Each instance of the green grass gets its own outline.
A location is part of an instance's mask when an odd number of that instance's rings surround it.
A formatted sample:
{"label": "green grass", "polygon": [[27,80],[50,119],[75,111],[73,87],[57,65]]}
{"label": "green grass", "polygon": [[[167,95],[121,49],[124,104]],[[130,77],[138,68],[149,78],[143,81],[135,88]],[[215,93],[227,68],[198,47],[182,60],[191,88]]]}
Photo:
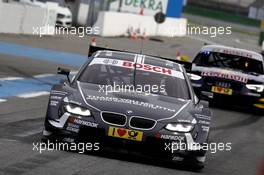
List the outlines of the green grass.
{"label": "green grass", "polygon": [[191,5],[187,5],[184,9],[184,13],[189,14],[195,15],[202,16],[215,19],[222,20],[228,22],[230,22],[240,24],[247,25],[247,26],[260,27],[260,21],[258,20],[248,18],[244,16],[236,15],[234,15],[234,14],[221,11],[218,11],[204,8]]}

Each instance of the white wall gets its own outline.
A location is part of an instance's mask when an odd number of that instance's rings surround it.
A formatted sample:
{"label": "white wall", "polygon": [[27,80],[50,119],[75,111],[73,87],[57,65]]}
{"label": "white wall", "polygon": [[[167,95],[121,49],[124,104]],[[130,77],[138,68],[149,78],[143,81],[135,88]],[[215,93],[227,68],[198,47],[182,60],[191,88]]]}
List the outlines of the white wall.
{"label": "white wall", "polygon": [[[100,12],[98,18],[97,22],[95,23],[94,27],[96,26],[100,27],[100,36],[108,37],[121,36],[127,36],[127,32],[129,28],[133,28],[134,30],[139,29],[140,29],[141,33],[146,32],[146,36],[166,36],[170,37],[179,36],[185,36],[186,34],[187,20],[183,18],[166,18],[166,21],[162,24],[156,25],[158,24],[154,21],[154,17],[150,16],[144,16],[133,14],[128,13],[110,12]],[[181,27],[181,31],[179,30]]]}
{"label": "white wall", "polygon": [[[0,0],[0,33],[6,33],[27,34],[33,34],[34,30],[33,31],[33,27],[44,27],[47,23],[47,21],[49,25],[51,24],[55,24],[55,21],[51,23],[50,19],[56,20],[56,17],[47,16],[48,14],[51,15],[51,13],[48,13],[47,9],[38,7],[35,7],[27,5],[15,3],[4,3]],[[57,14],[52,14],[53,16]]]}
{"label": "white wall", "polygon": [[81,3],[79,4],[79,8],[77,16],[77,24],[79,25],[83,25],[83,26],[87,24],[87,19],[89,11],[89,4],[85,3],[82,3],[82,1],[80,1]]}

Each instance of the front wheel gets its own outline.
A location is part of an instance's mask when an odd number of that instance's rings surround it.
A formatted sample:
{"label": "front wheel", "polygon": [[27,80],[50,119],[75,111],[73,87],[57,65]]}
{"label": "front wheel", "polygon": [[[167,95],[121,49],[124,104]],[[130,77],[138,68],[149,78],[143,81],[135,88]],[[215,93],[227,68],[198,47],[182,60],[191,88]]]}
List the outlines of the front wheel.
{"label": "front wheel", "polygon": [[264,116],[264,109],[254,108],[253,109],[253,114],[257,115],[258,116]]}

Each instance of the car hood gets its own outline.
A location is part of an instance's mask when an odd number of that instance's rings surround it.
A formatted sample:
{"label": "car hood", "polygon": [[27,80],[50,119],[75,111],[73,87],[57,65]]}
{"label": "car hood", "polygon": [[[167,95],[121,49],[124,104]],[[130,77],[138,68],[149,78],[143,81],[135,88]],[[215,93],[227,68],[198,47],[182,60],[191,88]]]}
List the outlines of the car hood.
{"label": "car hood", "polygon": [[107,111],[129,115],[134,116],[139,116],[149,118],[156,120],[175,119],[173,118],[183,119],[187,118],[181,114],[185,113],[186,109],[190,107],[191,101],[182,99],[175,98],[159,95],[148,95],[136,93],[125,92],[115,92],[107,94],[103,92],[99,92],[99,86],[92,84],[78,82],[78,90],[87,106],[88,106],[94,110],[101,111]]}
{"label": "car hood", "polygon": [[[200,74],[203,76],[217,77],[225,79],[230,79],[244,83],[248,83],[250,81],[264,82],[264,75],[257,74],[253,74],[247,73],[242,72],[229,69],[218,68],[212,67],[205,67],[193,65],[192,70],[192,71],[197,72],[197,71],[202,73]],[[214,74],[215,73],[217,74]]]}

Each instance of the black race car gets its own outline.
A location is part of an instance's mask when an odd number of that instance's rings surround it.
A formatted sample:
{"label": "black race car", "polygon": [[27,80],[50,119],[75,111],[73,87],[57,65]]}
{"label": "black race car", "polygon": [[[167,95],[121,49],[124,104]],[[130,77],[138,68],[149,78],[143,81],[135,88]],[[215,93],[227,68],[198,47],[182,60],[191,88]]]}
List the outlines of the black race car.
{"label": "black race car", "polygon": [[264,106],[264,63],[262,55],[258,54],[258,53],[246,50],[216,45],[208,45],[203,47],[194,60],[192,66],[190,75],[193,87],[197,95],[215,104],[223,104],[229,106],[235,106],[252,109],[253,108],[259,110],[259,112],[263,112]]}
{"label": "black race car", "polygon": [[[162,158],[172,161],[188,162],[202,169],[207,150],[202,149],[202,144],[207,144],[211,117],[211,113],[208,107],[208,103],[204,101],[200,101],[195,95],[188,77],[182,65],[170,61],[155,57],[120,51],[100,50],[93,54],[74,77],[67,82],[53,86],[51,92],[44,126],[43,135],[50,140],[58,140],[70,142],[95,141],[100,143],[100,149],[107,147],[113,147],[117,150],[122,149],[138,152],[144,155],[156,156]],[[69,71],[65,69],[59,69],[58,73],[62,74],[69,75]]]}

